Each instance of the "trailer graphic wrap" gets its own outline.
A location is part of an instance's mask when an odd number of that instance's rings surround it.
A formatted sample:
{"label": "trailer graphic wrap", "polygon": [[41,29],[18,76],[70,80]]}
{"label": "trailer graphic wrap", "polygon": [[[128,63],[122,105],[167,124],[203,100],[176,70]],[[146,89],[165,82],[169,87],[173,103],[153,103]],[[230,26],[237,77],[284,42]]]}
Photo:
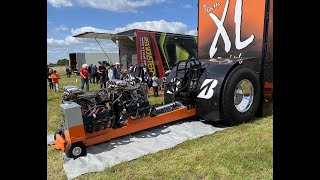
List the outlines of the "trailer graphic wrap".
{"label": "trailer graphic wrap", "polygon": [[195,58],[197,58],[197,36],[189,36],[169,33],[161,32],[140,31],[136,31],[137,60],[137,66],[146,65],[149,72],[155,72],[159,77],[163,77],[165,71],[170,70],[180,61]]}
{"label": "trailer graphic wrap", "polygon": [[149,73],[155,74],[159,77],[163,77],[164,73],[164,70],[162,62],[156,41],[155,37],[155,33],[148,33],[137,31],[136,35],[137,39],[137,54],[138,58],[137,61],[138,65],[145,65],[148,69]]}
{"label": "trailer graphic wrap", "polygon": [[247,0],[199,0],[199,19],[198,36],[199,40],[198,49],[198,59],[206,59],[219,57],[226,58],[231,57],[235,58],[248,57],[252,57],[261,58],[261,53],[263,41],[263,34],[265,10],[265,1]]}
{"label": "trailer graphic wrap", "polygon": [[177,34],[165,33],[156,33],[156,40],[160,49],[159,49],[161,56],[164,65],[166,70],[172,69],[179,61],[184,60],[195,58],[197,58],[197,37],[195,36],[182,36]]}

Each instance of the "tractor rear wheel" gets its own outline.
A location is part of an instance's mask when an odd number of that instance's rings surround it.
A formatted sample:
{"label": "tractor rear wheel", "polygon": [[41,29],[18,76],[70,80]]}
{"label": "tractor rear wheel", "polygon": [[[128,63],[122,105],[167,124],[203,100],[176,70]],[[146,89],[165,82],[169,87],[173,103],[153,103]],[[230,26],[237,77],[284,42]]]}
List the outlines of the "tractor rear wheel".
{"label": "tractor rear wheel", "polygon": [[228,77],[223,88],[222,102],[223,114],[227,117],[226,121],[227,121],[229,125],[235,125],[246,122],[253,118],[257,110],[259,105],[260,95],[260,87],[259,80],[256,74],[256,72],[249,68],[242,65],[240,65],[233,70]]}

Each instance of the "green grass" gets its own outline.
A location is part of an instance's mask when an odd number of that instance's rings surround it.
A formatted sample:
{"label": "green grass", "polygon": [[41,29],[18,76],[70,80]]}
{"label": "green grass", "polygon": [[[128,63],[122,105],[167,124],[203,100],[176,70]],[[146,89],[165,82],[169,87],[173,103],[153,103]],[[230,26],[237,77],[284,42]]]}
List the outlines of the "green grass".
{"label": "green grass", "polygon": [[[273,163],[273,116],[271,115],[264,118],[258,119],[250,123],[243,124],[229,129],[206,136],[185,142],[174,147],[160,152],[144,156],[132,161],[119,164],[110,168],[106,168],[103,172],[97,173],[90,173],[80,176],[76,179],[152,179],[272,179]],[[55,150],[48,146],[47,151],[47,179],[66,179],[63,168],[63,159],[60,151]],[[59,105],[61,102],[62,91],[56,93],[48,91],[48,133],[52,133],[59,127],[60,117]],[[80,86],[80,82],[75,83],[75,77],[68,78],[63,74],[60,83],[60,90],[65,85],[75,85]],[[160,104],[163,97],[155,98],[150,94],[150,101],[154,104]],[[99,85],[91,84],[90,89],[95,90],[99,89]],[[57,72],[64,73],[64,67]]]}

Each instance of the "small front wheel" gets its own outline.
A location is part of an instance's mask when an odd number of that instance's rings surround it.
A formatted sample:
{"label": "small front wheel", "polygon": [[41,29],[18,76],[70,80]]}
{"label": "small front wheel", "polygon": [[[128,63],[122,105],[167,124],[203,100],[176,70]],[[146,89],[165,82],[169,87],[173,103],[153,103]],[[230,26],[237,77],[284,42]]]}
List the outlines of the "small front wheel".
{"label": "small front wheel", "polygon": [[68,144],[65,150],[66,156],[69,158],[73,158],[75,159],[81,156],[87,155],[86,154],[86,148],[83,142],[75,142],[77,143],[69,144]]}

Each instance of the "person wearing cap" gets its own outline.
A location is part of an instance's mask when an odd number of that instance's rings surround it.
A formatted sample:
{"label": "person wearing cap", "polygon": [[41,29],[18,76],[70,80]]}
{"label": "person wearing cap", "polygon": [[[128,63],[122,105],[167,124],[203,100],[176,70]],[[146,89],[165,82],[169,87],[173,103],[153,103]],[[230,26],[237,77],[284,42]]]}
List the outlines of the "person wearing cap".
{"label": "person wearing cap", "polygon": [[116,61],[115,66],[113,69],[113,75],[114,79],[120,79],[121,71],[120,67],[120,63],[118,61],[117,63]]}
{"label": "person wearing cap", "polygon": [[88,66],[87,64],[83,64],[81,70],[80,68],[80,73],[81,83],[82,81],[81,89],[84,89],[84,84],[86,84],[86,92],[89,92],[89,77]]}

